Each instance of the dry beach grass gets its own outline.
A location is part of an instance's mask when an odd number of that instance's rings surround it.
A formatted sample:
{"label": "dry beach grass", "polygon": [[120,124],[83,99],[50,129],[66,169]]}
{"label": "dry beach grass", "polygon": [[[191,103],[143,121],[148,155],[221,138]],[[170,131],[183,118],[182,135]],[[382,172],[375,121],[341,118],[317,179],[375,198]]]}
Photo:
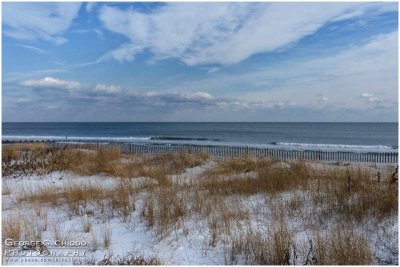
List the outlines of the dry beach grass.
{"label": "dry beach grass", "polygon": [[[69,229],[60,229],[56,222],[52,227],[47,227],[47,216],[41,206],[62,212],[71,220],[78,219],[80,227],[74,230],[89,239],[92,251],[102,250],[107,251],[119,240],[113,228],[116,219],[130,231],[134,231],[142,222],[147,231],[154,234],[158,241],[189,239],[195,235],[204,237],[200,243],[194,243],[205,255],[210,249],[219,251],[224,264],[269,264],[273,265],[292,264],[368,264],[397,263],[397,242],[391,242],[397,235],[397,228],[398,190],[394,166],[374,166],[358,165],[340,166],[301,161],[284,161],[271,158],[252,159],[244,158],[210,159],[206,154],[193,154],[125,155],[116,147],[101,148],[96,151],[71,148],[57,148],[34,144],[36,145],[3,145],[3,198],[11,198],[14,204],[6,209],[3,204],[3,238],[21,239],[29,232],[34,232],[36,239],[52,231],[55,238],[68,238]],[[36,186],[32,182],[12,186],[27,177],[43,177],[55,172],[67,173],[61,183]],[[123,256],[118,260],[127,263],[172,263],[152,256],[149,261],[135,253],[135,257]],[[22,223],[26,218],[17,212],[24,207],[32,207],[37,223],[35,229]],[[105,257],[88,261],[84,264],[104,264],[117,263],[118,259]],[[88,178],[87,180],[69,178],[69,173]]]}

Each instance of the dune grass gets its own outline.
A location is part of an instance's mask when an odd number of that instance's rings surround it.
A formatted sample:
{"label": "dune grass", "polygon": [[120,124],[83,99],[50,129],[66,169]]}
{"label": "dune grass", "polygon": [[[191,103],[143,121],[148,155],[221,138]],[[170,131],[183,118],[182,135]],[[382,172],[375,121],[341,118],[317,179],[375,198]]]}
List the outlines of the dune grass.
{"label": "dune grass", "polygon": [[160,265],[163,263],[158,258],[154,256],[150,257],[146,257],[139,255],[135,252],[131,252],[127,254],[122,256],[121,256],[110,253],[106,254],[101,260],[91,259],[89,259],[81,261],[74,262],[74,265],[130,265]]}
{"label": "dune grass", "polygon": [[[78,217],[83,232],[92,236],[90,242],[93,252],[100,247],[109,248],[114,238],[108,222],[113,218],[119,218],[121,223],[128,224],[133,220],[133,215],[138,215],[143,223],[161,239],[173,234],[182,233],[189,234],[195,221],[205,234],[204,247],[218,248],[222,247],[226,265],[236,263],[271,265],[296,264],[374,264],[374,246],[371,242],[371,233],[375,232],[391,218],[397,218],[398,196],[397,183],[393,183],[394,166],[379,171],[379,180],[375,169],[359,165],[342,166],[320,165],[301,160],[285,161],[269,158],[252,159],[246,158],[211,159],[206,154],[193,154],[125,155],[116,147],[106,147],[95,150],[85,150],[73,148],[53,148],[40,145],[16,145],[3,148],[3,175],[12,181],[12,177],[20,175],[43,174],[55,171],[67,171],[86,176],[100,174],[115,178],[114,185],[70,180],[61,187],[49,185],[38,188],[26,185],[15,198],[17,203],[31,203],[41,222],[40,227],[33,228],[35,235],[40,236],[40,231],[47,231],[43,225],[45,214],[35,203],[47,204],[62,209],[71,219]],[[170,177],[183,173],[188,168],[202,165],[211,160],[216,162],[187,183],[179,183]],[[19,239],[25,230],[17,227],[19,217],[9,216],[3,221],[3,235]],[[85,264],[145,263],[159,264],[158,259],[148,261],[143,258],[128,257],[120,258],[107,257],[102,261],[89,261]],[[65,233],[56,225],[49,227],[58,238],[67,238]],[[142,186],[132,182],[139,176],[155,182]],[[105,225],[96,233],[93,228],[94,220],[99,220]],[[3,188],[3,195],[13,194],[8,182],[7,188]],[[388,253],[396,253],[398,248],[390,247]],[[300,233],[306,233],[305,237],[299,238]]]}
{"label": "dune grass", "polygon": [[19,240],[22,234],[23,218],[20,214],[13,214],[4,219],[3,217],[2,224],[2,235],[3,243],[5,239]]}
{"label": "dune grass", "polygon": [[45,174],[54,171],[72,171],[79,174],[86,175],[93,175],[103,173],[112,176],[127,178],[141,177],[151,177],[156,179],[161,183],[169,183],[166,176],[170,174],[177,174],[188,168],[199,165],[207,159],[208,155],[203,153],[199,154],[182,153],[178,154],[161,154],[142,156],[144,155],[126,155],[122,154],[119,146],[112,146],[100,147],[96,150],[86,150],[68,147],[62,148],[53,147],[42,144],[19,144],[3,146],[2,169],[3,175],[7,176],[25,174]]}

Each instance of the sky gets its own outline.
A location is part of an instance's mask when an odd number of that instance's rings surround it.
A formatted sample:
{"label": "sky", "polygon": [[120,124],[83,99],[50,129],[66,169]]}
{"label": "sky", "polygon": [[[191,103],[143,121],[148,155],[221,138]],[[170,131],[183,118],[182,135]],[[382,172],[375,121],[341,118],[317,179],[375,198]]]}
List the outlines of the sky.
{"label": "sky", "polygon": [[47,122],[56,121],[69,122],[92,121],[100,122],[141,121],[278,121],[286,122],[321,121],[398,122],[398,3],[365,3],[361,2],[351,3],[300,3],[252,3],[248,2],[222,3],[146,2],[142,3],[92,2],[57,3],[53,2],[2,2],[2,9],[2,72],[2,114],[4,122]]}

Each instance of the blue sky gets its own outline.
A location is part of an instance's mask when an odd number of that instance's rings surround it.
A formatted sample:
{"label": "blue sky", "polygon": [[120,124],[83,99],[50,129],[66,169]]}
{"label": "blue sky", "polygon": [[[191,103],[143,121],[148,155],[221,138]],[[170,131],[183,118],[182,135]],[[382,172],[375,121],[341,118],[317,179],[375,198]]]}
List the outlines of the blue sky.
{"label": "blue sky", "polygon": [[396,3],[170,3],[78,3],[9,3],[3,3],[3,121],[397,121],[398,49],[398,9]]}

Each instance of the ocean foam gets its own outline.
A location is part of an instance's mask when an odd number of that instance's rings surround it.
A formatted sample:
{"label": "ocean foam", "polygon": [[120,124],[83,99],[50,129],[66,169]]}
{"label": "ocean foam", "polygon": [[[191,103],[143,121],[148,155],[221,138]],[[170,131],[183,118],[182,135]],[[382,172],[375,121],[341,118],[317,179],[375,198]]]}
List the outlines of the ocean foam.
{"label": "ocean foam", "polygon": [[303,149],[313,149],[313,150],[317,149],[321,150],[350,151],[390,151],[397,150],[397,147],[384,145],[358,145],[336,144],[321,144],[301,143],[278,142],[274,145],[282,147],[287,147]]}

